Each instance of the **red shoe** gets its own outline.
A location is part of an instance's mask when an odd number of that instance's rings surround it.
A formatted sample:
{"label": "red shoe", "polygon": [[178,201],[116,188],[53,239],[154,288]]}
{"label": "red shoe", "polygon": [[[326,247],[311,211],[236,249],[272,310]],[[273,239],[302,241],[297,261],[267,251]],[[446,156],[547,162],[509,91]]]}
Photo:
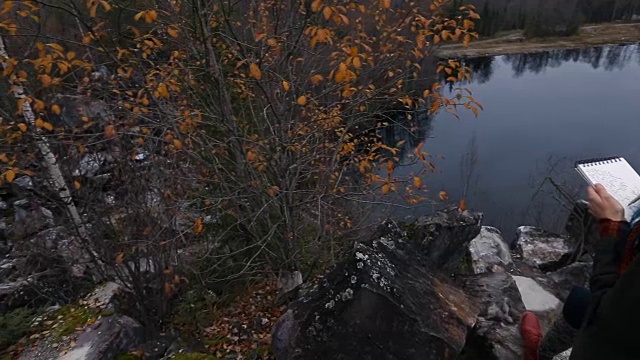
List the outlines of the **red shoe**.
{"label": "red shoe", "polygon": [[529,311],[527,311],[522,314],[520,325],[520,329],[523,340],[524,350],[524,360],[538,360],[538,349],[543,336],[540,324],[535,314]]}

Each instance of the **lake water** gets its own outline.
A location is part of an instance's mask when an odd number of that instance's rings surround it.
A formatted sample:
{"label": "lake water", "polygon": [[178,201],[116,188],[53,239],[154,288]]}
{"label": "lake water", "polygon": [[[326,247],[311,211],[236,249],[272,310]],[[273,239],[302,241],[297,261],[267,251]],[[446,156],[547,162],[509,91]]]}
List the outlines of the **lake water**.
{"label": "lake water", "polygon": [[[459,120],[444,112],[427,122],[425,149],[433,155],[436,171],[426,177],[426,184],[432,198],[436,198],[439,190],[445,190],[453,202],[465,196],[469,209],[485,213],[485,225],[500,227],[506,239],[512,238],[518,225],[539,225],[553,231],[562,230],[571,202],[566,199],[583,197],[586,184],[573,168],[574,162],[580,159],[622,155],[640,172],[640,48],[636,46],[610,46],[590,49],[557,51],[535,54],[522,54],[469,60],[468,64],[477,70],[474,81],[467,85],[485,108],[476,119],[471,112],[461,114]],[[419,208],[394,210],[396,217],[417,216],[432,212],[434,207],[426,206]],[[399,173],[410,174],[418,169],[412,167],[398,168]],[[551,178],[558,187],[554,186],[547,178]]]}

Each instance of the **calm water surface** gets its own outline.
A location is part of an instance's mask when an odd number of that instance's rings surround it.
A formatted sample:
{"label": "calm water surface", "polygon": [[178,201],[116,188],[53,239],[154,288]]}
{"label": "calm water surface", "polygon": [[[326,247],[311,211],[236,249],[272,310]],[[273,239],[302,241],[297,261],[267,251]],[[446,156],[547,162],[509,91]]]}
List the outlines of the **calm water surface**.
{"label": "calm water surface", "polygon": [[[485,213],[485,224],[499,227],[507,238],[511,238],[517,226],[525,224],[540,225],[555,231],[560,230],[567,215],[564,198],[549,181],[549,177],[569,195],[576,197],[584,196],[584,183],[573,168],[574,161],[588,158],[610,156],[623,156],[640,172],[640,50],[638,46],[611,46],[589,49],[504,56],[478,59],[468,62],[476,71],[475,79],[469,86],[485,109],[476,119],[471,113],[463,113],[459,120],[447,114],[440,114],[428,122],[425,138],[425,149],[433,155],[437,170],[427,177],[426,184],[434,198],[439,190],[447,190],[452,200],[466,197],[469,208]],[[415,209],[394,210],[395,217],[418,216],[434,211],[432,206]],[[408,174],[418,170],[412,167],[404,167],[398,171]]]}

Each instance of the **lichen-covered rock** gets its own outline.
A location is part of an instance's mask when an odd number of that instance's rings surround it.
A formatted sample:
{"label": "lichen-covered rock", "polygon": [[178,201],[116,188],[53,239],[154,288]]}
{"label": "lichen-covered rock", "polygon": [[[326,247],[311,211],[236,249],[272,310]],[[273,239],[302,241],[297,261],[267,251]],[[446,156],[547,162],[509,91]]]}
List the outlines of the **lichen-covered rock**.
{"label": "lichen-covered rock", "polygon": [[516,252],[526,260],[531,262],[544,271],[552,271],[566,265],[576,248],[576,242],[568,236],[553,234],[532,226],[522,226],[517,229],[517,235]]}
{"label": "lichen-covered rock", "polygon": [[[443,359],[453,358],[464,346],[468,328],[473,327],[479,309],[466,294],[439,275],[430,264],[434,262],[427,249],[438,249],[431,241],[438,239],[466,245],[478,234],[478,216],[448,214],[417,238],[410,236],[394,222],[388,221],[381,226],[373,241],[367,244],[357,243],[349,258],[339,264],[314,285],[303,285],[299,297],[273,328],[272,348],[277,359]],[[463,239],[447,238],[438,235],[438,230],[467,237]],[[442,245],[440,253],[444,256],[452,250]]]}
{"label": "lichen-covered rock", "polygon": [[520,360],[522,356],[522,342],[518,325],[520,317],[525,308],[515,281],[512,276],[507,273],[488,273],[475,276],[469,276],[462,279],[464,291],[478,303],[481,310],[477,321],[470,335],[463,351],[462,359],[505,360]]}
{"label": "lichen-covered rock", "polygon": [[478,274],[487,272],[502,271],[509,266],[513,264],[510,253],[509,248],[503,239],[499,230],[493,227],[486,226],[482,226],[479,235],[470,242],[469,247],[469,252],[471,257],[473,273]]}

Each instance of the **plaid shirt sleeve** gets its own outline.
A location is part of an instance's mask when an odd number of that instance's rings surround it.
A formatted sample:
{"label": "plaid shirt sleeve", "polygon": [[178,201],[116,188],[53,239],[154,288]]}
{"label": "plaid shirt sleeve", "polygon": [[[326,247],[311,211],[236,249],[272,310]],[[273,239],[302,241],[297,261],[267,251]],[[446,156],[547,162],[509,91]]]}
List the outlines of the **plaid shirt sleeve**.
{"label": "plaid shirt sleeve", "polygon": [[630,224],[626,221],[615,221],[607,219],[603,219],[599,221],[600,235],[604,238],[612,238],[616,240],[626,240],[629,234],[630,228]]}

